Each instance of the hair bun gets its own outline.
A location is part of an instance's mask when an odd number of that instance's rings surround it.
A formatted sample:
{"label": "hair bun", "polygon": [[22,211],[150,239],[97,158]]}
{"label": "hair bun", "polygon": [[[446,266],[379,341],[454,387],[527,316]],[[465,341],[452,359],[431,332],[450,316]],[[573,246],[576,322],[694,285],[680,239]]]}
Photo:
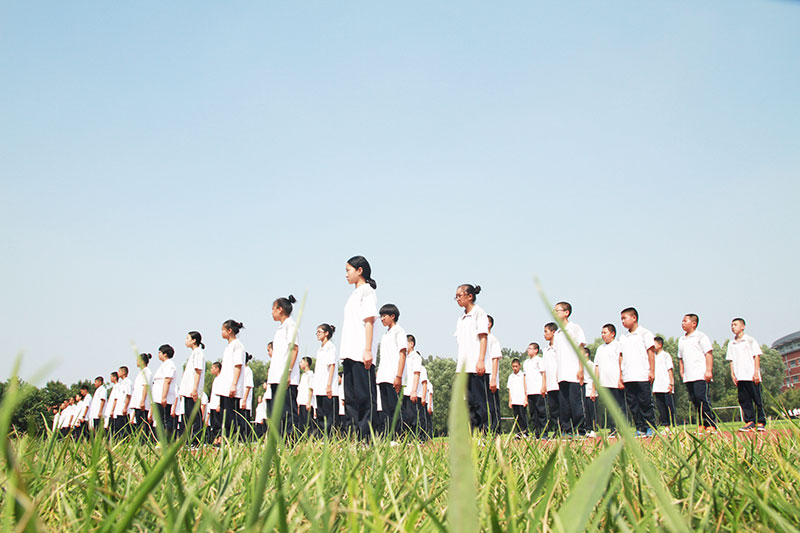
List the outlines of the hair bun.
{"label": "hair bun", "polygon": [[244,329],[244,324],[241,322],[239,322],[238,325],[239,329]]}
{"label": "hair bun", "polygon": [[479,294],[481,292],[481,288],[480,285],[475,285],[474,292],[474,294]]}
{"label": "hair bun", "polygon": [[292,295],[290,294],[287,299],[288,299],[289,302],[293,304],[294,303],[296,303],[296,298]]}
{"label": "hair bun", "polygon": [[330,325],[330,326],[332,333],[336,331],[336,327],[334,325]]}

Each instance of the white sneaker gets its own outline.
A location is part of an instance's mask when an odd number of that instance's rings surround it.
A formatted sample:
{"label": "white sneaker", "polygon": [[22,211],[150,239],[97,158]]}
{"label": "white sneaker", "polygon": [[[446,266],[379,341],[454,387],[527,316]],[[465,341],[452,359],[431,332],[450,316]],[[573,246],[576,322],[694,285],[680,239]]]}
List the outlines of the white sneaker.
{"label": "white sneaker", "polygon": [[594,431],[590,431],[586,433],[586,437],[589,438],[596,438],[597,436],[596,432]]}

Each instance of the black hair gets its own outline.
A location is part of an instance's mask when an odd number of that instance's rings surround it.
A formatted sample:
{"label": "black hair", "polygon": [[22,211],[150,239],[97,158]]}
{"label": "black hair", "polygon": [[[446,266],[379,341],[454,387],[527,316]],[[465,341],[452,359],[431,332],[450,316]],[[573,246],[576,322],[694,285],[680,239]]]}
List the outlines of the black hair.
{"label": "black hair", "polygon": [[515,362],[518,364],[520,364],[520,360],[517,358],[513,358],[511,362],[512,366]]}
{"label": "black hair", "polygon": [[282,297],[275,300],[273,304],[283,311],[284,315],[290,316],[293,310],[293,306],[292,304],[296,302],[296,298],[291,294],[287,297]]}
{"label": "black hair", "polygon": [[565,308],[568,317],[571,316],[572,311],[572,307],[570,303],[563,301],[562,301],[555,304],[557,306],[561,306]]}
{"label": "black hair", "polygon": [[202,342],[202,337],[200,333],[196,331],[191,331],[187,334],[190,336],[195,343],[197,347],[198,346],[203,349],[205,349],[205,347],[203,343]]}
{"label": "black hair", "polygon": [[584,347],[584,352],[587,357],[589,357],[591,356],[591,352],[589,348],[585,346]]}
{"label": "black hair", "polygon": [[224,322],[222,326],[227,329],[231,331],[236,335],[238,335],[239,331],[244,328],[243,323],[230,319]]}
{"label": "black hair", "polygon": [[632,315],[636,318],[637,322],[639,318],[638,311],[633,307],[627,307],[621,311],[621,314],[630,314]]}
{"label": "black hair", "polygon": [[80,386],[80,390],[86,390],[88,393],[89,387],[89,386],[85,384],[84,384]]}
{"label": "black hair", "polygon": [[245,352],[245,364],[249,363],[253,358],[253,355],[247,352]]}
{"label": "black hair", "polygon": [[602,327],[607,329],[610,331],[616,336],[617,331],[615,326],[609,322]]}
{"label": "black hair", "polygon": [[540,349],[540,348],[539,344],[535,342],[531,342],[529,345],[529,347],[531,346],[535,346],[538,352],[542,351]]}
{"label": "black hair", "polygon": [[407,334],[407,341],[412,342],[416,347],[416,340],[415,336],[411,334]]}
{"label": "black hair", "polygon": [[732,320],[732,322],[736,322],[737,321],[741,322],[743,326],[747,326],[746,325],[745,319],[741,318],[742,317],[737,317]]}
{"label": "black hair", "polygon": [[482,291],[480,285],[463,284],[458,287],[463,288],[466,294],[472,296],[472,301],[475,302],[478,294]]}
{"label": "black hair", "polygon": [[372,279],[371,274],[371,267],[369,263],[365,257],[359,255],[350,258],[347,263],[356,270],[360,268],[362,269],[362,276],[367,283],[374,289],[376,289],[377,285],[376,281]]}
{"label": "black hair", "polygon": [[215,361],[212,363],[212,367],[215,367],[221,370],[221,362],[217,361]]}
{"label": "black hair", "polygon": [[311,357],[307,356],[304,357],[302,359],[307,362],[306,363],[309,368],[310,369],[312,365],[312,361]]}
{"label": "black hair", "polygon": [[696,326],[699,326],[699,318],[697,314],[690,313],[685,315],[686,317],[690,318],[690,320],[694,321]]}
{"label": "black hair", "polygon": [[97,376],[95,379],[95,381],[100,381],[101,385],[104,383],[104,378],[101,376]]}
{"label": "black hair", "polygon": [[660,336],[655,336],[654,338],[654,342],[658,342],[662,344],[663,346],[664,342],[664,339]]}
{"label": "black hair", "polygon": [[119,377],[117,372],[115,371],[113,372],[111,372],[110,375],[118,379]]}
{"label": "black hair", "polygon": [[152,358],[152,354],[148,353],[141,353],[140,352],[139,357],[143,362],[146,366],[147,366]]}
{"label": "black hair", "polygon": [[318,328],[323,330],[324,331],[328,334],[328,340],[330,340],[333,336],[336,330],[335,326],[325,323],[318,325]]}
{"label": "black hair", "polygon": [[555,332],[558,330],[558,325],[554,322],[550,322],[546,324],[545,324],[544,328],[548,330],[548,331]]}
{"label": "black hair", "polygon": [[396,305],[389,303],[385,304],[380,308],[379,313],[380,316],[387,315],[393,315],[395,322],[399,321],[400,312]]}
{"label": "black hair", "polygon": [[273,341],[270,341],[267,345],[268,348],[272,348],[273,346]]}
{"label": "black hair", "polygon": [[173,358],[174,354],[174,349],[168,344],[164,344],[166,345],[161,345],[159,348],[159,352],[163,353],[165,355],[169,358]]}
{"label": "black hair", "polygon": [[126,378],[129,374],[129,370],[128,367],[123,365],[124,366],[120,366],[119,370],[122,371],[124,371]]}

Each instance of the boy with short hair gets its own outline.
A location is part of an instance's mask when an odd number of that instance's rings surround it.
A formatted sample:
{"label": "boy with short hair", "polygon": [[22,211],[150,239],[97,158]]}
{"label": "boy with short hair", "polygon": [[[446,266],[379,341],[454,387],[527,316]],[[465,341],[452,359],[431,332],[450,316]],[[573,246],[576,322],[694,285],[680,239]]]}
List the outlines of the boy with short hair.
{"label": "boy with short hair", "polygon": [[419,435],[419,430],[417,420],[417,407],[416,405],[419,400],[417,396],[417,392],[421,383],[422,356],[416,349],[416,340],[415,336],[411,334],[407,334],[406,355],[402,384],[403,384],[403,395],[401,410],[401,416],[403,424],[403,430],[412,435]]}
{"label": "boy with short hair", "polygon": [[628,331],[620,341],[622,352],[622,377],[625,389],[626,402],[636,426],[636,437],[650,437],[654,435],[655,418],[653,406],[651,385],[655,375],[655,359],[654,336],[650,331],[638,324],[638,311],[631,306],[621,311],[621,323]]}
{"label": "boy with short hair", "polygon": [[[598,376],[599,382],[592,385],[596,392],[598,386],[605,388],[609,394],[613,397],[623,414],[626,412],[621,367],[622,361],[622,352],[620,344],[616,339],[616,327],[609,323],[603,326],[601,330],[601,337],[604,343],[597,348],[594,361],[595,367],[595,372]],[[613,418],[607,414],[606,426],[610,431],[610,437],[616,437],[616,426]]]}
{"label": "boy with short hair", "polygon": [[557,366],[558,366],[556,351],[553,345],[555,334],[559,328],[555,322],[549,322],[544,327],[544,337],[548,344],[543,355],[543,362],[545,370],[543,376],[545,381],[546,393],[546,399],[548,414],[548,431],[553,437],[561,432],[559,390]]}
{"label": "boy with short hair", "polygon": [[[395,304],[385,304],[380,308],[379,313],[382,324],[388,329],[382,337],[379,345],[380,363],[377,369],[376,378],[382,410],[378,427],[379,431],[388,436],[396,409],[399,401],[405,368],[408,342],[405,330],[397,323],[399,319],[399,310]],[[398,419],[391,437],[399,435],[402,424]]]}
{"label": "boy with short hair", "polygon": [[583,397],[584,369],[579,357],[573,348],[570,339],[581,349],[586,345],[585,335],[582,329],[578,324],[569,321],[572,311],[572,306],[568,302],[560,301],[554,307],[555,316],[563,323],[563,328],[554,335],[554,347],[557,358],[557,374],[559,386],[559,404],[561,427],[565,437],[585,435]]}
{"label": "boy with short hair", "polygon": [[730,363],[732,382],[737,386],[739,403],[742,410],[745,424],[739,431],[748,432],[756,430],[765,432],[766,418],[763,406],[761,390],[760,360],[762,351],[756,340],[744,332],[746,326],[744,318],[733,318],[731,328],[734,338],[728,345],[726,358]]}
{"label": "boy with short hair", "polygon": [[528,345],[527,351],[528,359],[522,364],[525,377],[529,413],[530,429],[535,437],[541,437],[544,433],[546,422],[546,396],[547,392],[544,362],[540,353],[540,348],[537,343],[533,342]]}
{"label": "boy with short hair", "polygon": [[713,377],[713,348],[710,340],[707,335],[697,330],[699,319],[698,315],[692,313],[684,315],[681,326],[685,334],[679,339],[678,350],[680,373],[687,389],[688,394],[698,418],[699,432],[716,433],[717,429],[709,393],[709,387]]}
{"label": "boy with short hair", "polygon": [[672,357],[669,353],[663,350],[663,338],[657,335],[654,339],[655,351],[655,377],[653,383],[653,390],[659,414],[659,420],[661,425],[668,431],[670,426],[675,424],[674,385],[674,375]]}
{"label": "boy with short hair", "polygon": [[519,358],[514,358],[511,363],[512,371],[507,380],[507,386],[509,393],[509,399],[508,403],[509,407],[513,412],[515,419],[515,426],[517,435],[521,436],[527,433],[527,423],[526,408],[528,404],[526,382],[524,374],[520,372],[521,366]]}

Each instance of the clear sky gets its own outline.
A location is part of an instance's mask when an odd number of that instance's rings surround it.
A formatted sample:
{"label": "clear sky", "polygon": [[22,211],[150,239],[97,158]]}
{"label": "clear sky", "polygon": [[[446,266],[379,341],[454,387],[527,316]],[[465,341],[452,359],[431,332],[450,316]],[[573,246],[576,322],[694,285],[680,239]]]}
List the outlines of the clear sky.
{"label": "clear sky", "polygon": [[682,314],[695,311],[712,339],[727,339],[731,317],[744,316],[750,333],[765,344],[800,328],[797,231],[800,226],[800,3],[774,1],[618,2],[234,2],[4,2],[0,13],[0,378],[7,378],[15,354],[24,352],[23,377],[46,366],[46,377],[69,383],[133,363],[131,340],[144,352],[170,342],[183,363],[185,332],[196,329],[205,334],[207,359],[222,357],[221,322],[231,317],[246,323],[241,340],[261,360],[276,328],[268,309],[277,296],[309,294],[300,336],[301,354],[316,354],[315,327],[322,321],[340,325],[348,293],[343,267],[350,256],[363,253],[372,263],[379,303],[394,302],[424,355],[455,355],[456,285],[467,282],[484,287],[477,302],[496,318],[496,333],[503,346],[520,350],[541,335],[549,316],[534,290],[533,276],[538,274],[551,300],[567,299],[590,339],[630,304],[639,309],[643,326],[670,336],[679,335]]}

